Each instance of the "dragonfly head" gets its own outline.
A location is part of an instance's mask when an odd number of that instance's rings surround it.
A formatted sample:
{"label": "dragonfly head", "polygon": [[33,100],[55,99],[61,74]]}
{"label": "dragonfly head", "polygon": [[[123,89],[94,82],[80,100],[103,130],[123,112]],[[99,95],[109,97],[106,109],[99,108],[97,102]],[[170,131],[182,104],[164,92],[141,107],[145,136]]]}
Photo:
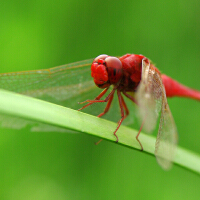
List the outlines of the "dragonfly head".
{"label": "dragonfly head", "polygon": [[96,85],[100,88],[106,88],[113,84],[116,84],[121,80],[123,72],[122,68],[122,64],[120,60],[116,57],[112,57],[104,54],[101,55],[95,58],[91,66],[91,75],[93,78]]}

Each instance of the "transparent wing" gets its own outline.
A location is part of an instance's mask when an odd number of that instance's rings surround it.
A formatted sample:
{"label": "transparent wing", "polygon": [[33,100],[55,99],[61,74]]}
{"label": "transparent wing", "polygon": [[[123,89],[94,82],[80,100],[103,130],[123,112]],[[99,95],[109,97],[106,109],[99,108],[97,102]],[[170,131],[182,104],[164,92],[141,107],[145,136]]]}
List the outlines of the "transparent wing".
{"label": "transparent wing", "polygon": [[136,99],[138,103],[139,115],[142,121],[144,121],[144,129],[149,132],[150,132],[155,128],[160,111],[161,113],[158,133],[156,141],[155,151],[155,155],[159,164],[160,164],[162,168],[167,169],[171,168],[171,163],[174,157],[178,138],[176,127],[170,110],[168,105],[165,91],[160,74],[153,65],[151,65],[147,59],[144,59],[142,63],[142,74],[141,81],[136,94]]}
{"label": "transparent wing", "polygon": [[46,100],[52,102],[59,102],[63,101],[90,90],[95,87],[90,75],[90,66],[93,60],[86,60],[84,61],[78,62],[56,67],[48,69],[27,71],[8,73],[4,73],[0,74],[0,88],[31,96]]}
{"label": "transparent wing", "polygon": [[147,59],[143,59],[142,64],[142,72],[141,81],[138,87],[136,94],[136,100],[138,104],[138,112],[141,123],[145,120],[144,126],[143,127],[148,133],[152,132],[156,125],[159,114],[161,109],[162,101],[162,82],[160,78],[160,75],[155,71],[155,67],[151,65],[149,61]]}
{"label": "transparent wing", "polygon": [[13,116],[1,113],[0,114],[0,126],[3,128],[9,128],[19,130],[26,127],[30,127],[30,130],[34,132],[40,132],[38,131],[47,132],[63,132],[72,133],[76,133],[75,131],[69,130],[65,128],[63,128],[56,126],[39,122],[32,120],[28,119],[24,119],[18,116]]}
{"label": "transparent wing", "polygon": [[167,102],[166,95],[165,96],[163,100],[161,115],[158,133],[156,141],[155,150],[155,155],[157,159],[157,161],[162,168],[166,170],[170,169],[175,155],[177,143],[178,141],[178,136],[176,126],[172,115]]}
{"label": "transparent wing", "polygon": [[[79,102],[92,97],[96,97],[97,90],[95,85],[92,80],[90,73],[90,66],[93,60],[87,60],[56,67],[48,69],[27,71],[7,73],[0,74],[0,88],[38,98],[51,102],[70,107],[75,109],[80,108]],[[55,131],[64,131],[64,129],[61,130],[61,128],[55,127],[49,125],[36,123],[29,120],[7,115],[0,113],[0,125],[4,127],[16,129],[20,129],[26,127],[27,125],[31,125],[33,131],[37,130],[40,131],[44,131],[48,130]]]}

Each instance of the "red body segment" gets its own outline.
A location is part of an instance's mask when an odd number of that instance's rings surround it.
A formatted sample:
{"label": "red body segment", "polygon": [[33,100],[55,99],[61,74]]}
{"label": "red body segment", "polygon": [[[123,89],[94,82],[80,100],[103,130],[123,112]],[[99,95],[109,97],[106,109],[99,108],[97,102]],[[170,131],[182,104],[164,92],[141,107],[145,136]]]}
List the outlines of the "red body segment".
{"label": "red body segment", "polygon": [[138,84],[139,84],[141,79],[142,65],[142,61],[145,57],[143,55],[127,54],[123,56],[118,59],[122,62],[123,73],[123,77],[119,87],[120,92],[121,91],[125,90],[126,91],[132,91],[134,92],[137,88]]}
{"label": "red body segment", "polygon": [[200,92],[196,90],[194,90],[185,86],[181,84],[169,77],[164,74],[161,75],[163,83],[165,87],[166,95],[168,97],[175,97],[173,96],[181,97],[185,97],[194,99],[199,100],[200,100]]}

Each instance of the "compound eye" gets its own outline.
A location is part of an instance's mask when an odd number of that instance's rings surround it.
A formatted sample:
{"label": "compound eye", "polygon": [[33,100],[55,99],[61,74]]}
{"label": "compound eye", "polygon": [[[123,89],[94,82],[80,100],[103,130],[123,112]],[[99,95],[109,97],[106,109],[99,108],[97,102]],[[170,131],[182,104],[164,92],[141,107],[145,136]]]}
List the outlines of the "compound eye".
{"label": "compound eye", "polygon": [[122,68],[122,64],[120,60],[116,57],[110,57],[112,56],[108,57],[105,59],[106,65],[108,68],[112,68],[115,69],[113,68],[117,69],[121,69]]}
{"label": "compound eye", "polygon": [[121,61],[116,57],[107,57],[105,60],[106,65],[110,83],[112,84],[116,84],[117,83],[121,80],[123,72],[122,65]]}
{"label": "compound eye", "polygon": [[105,54],[103,54],[98,56],[94,59],[93,63],[94,62],[98,62],[99,59],[104,60],[109,56]]}

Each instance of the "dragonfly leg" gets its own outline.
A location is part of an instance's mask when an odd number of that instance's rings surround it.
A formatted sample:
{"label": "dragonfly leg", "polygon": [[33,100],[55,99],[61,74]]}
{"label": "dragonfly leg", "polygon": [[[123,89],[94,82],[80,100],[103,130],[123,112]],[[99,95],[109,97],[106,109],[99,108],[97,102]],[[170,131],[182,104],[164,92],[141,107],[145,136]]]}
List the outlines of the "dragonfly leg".
{"label": "dragonfly leg", "polygon": [[97,145],[102,141],[104,140],[102,139],[98,140],[100,141],[95,142],[95,145]]}
{"label": "dragonfly leg", "polygon": [[104,96],[104,95],[107,91],[109,88],[104,89],[94,100],[87,100],[83,102],[78,103],[80,104],[84,104],[82,103],[90,102],[81,108],[77,110],[79,111],[89,106],[94,103],[103,102],[107,102],[114,93],[116,89],[113,89],[109,94],[104,100],[100,100],[101,97]]}
{"label": "dragonfly leg", "polygon": [[102,117],[104,115],[109,111],[110,107],[111,104],[114,96],[114,92],[110,97],[105,108],[103,112],[98,115],[98,117]]}
{"label": "dragonfly leg", "polygon": [[121,118],[118,122],[117,128],[116,129],[113,134],[114,134],[117,139],[116,142],[118,142],[118,135],[117,137],[116,133],[121,125],[121,124],[125,118],[124,112],[124,108],[123,107],[125,106],[126,113],[126,117],[129,112],[127,113],[128,110],[126,105],[124,101],[122,95],[121,97],[121,93],[118,89],[117,91],[118,99],[120,108],[121,116]]}
{"label": "dragonfly leg", "polygon": [[[104,110],[104,112],[103,112],[97,116],[100,117],[107,113],[109,111],[110,107],[111,104],[114,96],[114,93],[116,89],[114,88],[104,100],[99,100],[107,91],[110,88],[108,88],[104,89],[94,100],[87,100],[83,102],[81,102],[81,104],[87,102],[91,102],[86,105],[79,109],[78,109],[79,111],[89,106],[94,103],[101,102],[107,102],[107,104]],[[99,141],[94,144],[97,145],[104,139],[100,139]]]}
{"label": "dragonfly leg", "polygon": [[121,96],[122,104],[125,110],[125,114],[124,119],[129,115],[129,111],[127,106],[124,100],[123,96]]}
{"label": "dragonfly leg", "polygon": [[123,94],[132,101],[136,104],[137,104],[137,102],[134,97],[124,91],[123,90]]}
{"label": "dragonfly leg", "polygon": [[[143,147],[139,139],[139,136],[142,130],[144,123],[145,120],[143,120],[143,121],[140,128],[136,137],[136,139],[140,145],[141,147],[141,151],[143,151]],[[138,105],[134,97],[130,95],[124,91],[123,94],[132,101]]]}
{"label": "dragonfly leg", "polygon": [[[118,135],[117,137],[116,133],[120,126],[123,120],[128,116],[129,112],[129,111],[123,98],[121,95],[121,94],[118,90],[117,92],[119,101],[121,113],[121,119],[118,123],[118,126],[115,131],[114,134],[116,136],[117,140],[116,142],[118,142]],[[97,116],[100,117],[107,113],[109,111],[110,107],[111,104],[113,99],[114,93],[110,96],[110,99],[109,99],[105,109],[103,113],[102,111],[102,113]],[[101,138],[99,141],[94,144],[98,145],[102,140]],[[123,108],[124,106],[125,112],[126,113],[124,116],[124,112]]]}
{"label": "dragonfly leg", "polygon": [[145,120],[143,120],[143,121],[140,128],[138,133],[136,137],[136,139],[140,145],[141,147],[141,151],[143,151],[143,147],[138,137],[139,137],[140,134],[142,130]]}

